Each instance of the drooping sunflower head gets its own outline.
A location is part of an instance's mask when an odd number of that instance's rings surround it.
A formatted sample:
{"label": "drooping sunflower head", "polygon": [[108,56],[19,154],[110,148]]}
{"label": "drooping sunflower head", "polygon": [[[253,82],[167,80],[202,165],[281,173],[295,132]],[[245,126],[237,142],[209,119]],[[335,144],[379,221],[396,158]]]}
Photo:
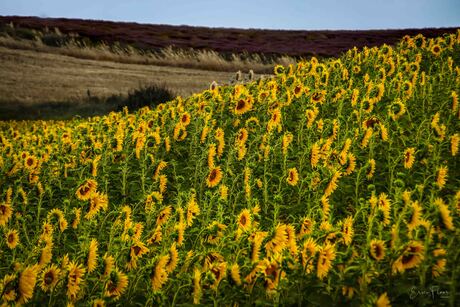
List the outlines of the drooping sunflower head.
{"label": "drooping sunflower head", "polygon": [[11,275],[7,275],[1,280],[0,281],[0,289],[2,289],[2,294],[1,298],[5,301],[7,302],[14,301],[17,297],[17,280],[16,275],[12,274]]}
{"label": "drooping sunflower head", "polygon": [[332,267],[332,263],[333,261],[336,257],[335,246],[331,244],[327,243],[323,246],[319,248],[319,256],[317,266],[317,276],[320,280],[327,276],[328,273]]}
{"label": "drooping sunflower head", "polygon": [[127,275],[115,268],[110,275],[110,279],[109,280],[106,284],[105,291],[105,296],[108,297],[112,297],[115,301],[118,300],[125,291],[128,285],[129,281]]}
{"label": "drooping sunflower head", "polygon": [[302,222],[299,235],[301,236],[309,234],[313,231],[315,222],[311,218],[307,217],[305,217]]}
{"label": "drooping sunflower head", "polygon": [[38,265],[34,265],[28,267],[24,269],[20,275],[19,280],[19,286],[18,286],[20,298],[19,296],[19,302],[21,303],[25,303],[29,301],[33,296],[33,294],[37,278],[37,275],[39,271],[40,267]]}
{"label": "drooping sunflower head", "polygon": [[236,140],[237,144],[242,145],[243,143],[244,145],[248,138],[248,130],[245,128],[241,128],[237,133]]}
{"label": "drooping sunflower head", "polygon": [[92,239],[89,245],[88,253],[87,258],[87,268],[88,273],[90,273],[95,270],[97,264],[98,252],[98,242],[96,239]]}
{"label": "drooping sunflower head", "polygon": [[369,250],[371,257],[378,261],[382,260],[385,256],[386,247],[385,246],[385,242],[381,240],[377,240],[375,239],[371,241],[370,246],[370,250]]}
{"label": "drooping sunflower head", "polygon": [[77,198],[80,200],[89,200],[96,191],[97,186],[97,182],[96,181],[92,179],[89,179],[77,189],[76,194]]}
{"label": "drooping sunflower head", "polygon": [[298,185],[297,184],[299,180],[299,176],[298,172],[296,168],[292,168],[288,170],[288,175],[286,179],[287,183],[292,186]]}
{"label": "drooping sunflower head", "polygon": [[411,241],[406,247],[402,254],[393,264],[392,269],[393,273],[400,272],[417,267],[424,259],[424,254],[425,248],[422,242],[416,241]]}

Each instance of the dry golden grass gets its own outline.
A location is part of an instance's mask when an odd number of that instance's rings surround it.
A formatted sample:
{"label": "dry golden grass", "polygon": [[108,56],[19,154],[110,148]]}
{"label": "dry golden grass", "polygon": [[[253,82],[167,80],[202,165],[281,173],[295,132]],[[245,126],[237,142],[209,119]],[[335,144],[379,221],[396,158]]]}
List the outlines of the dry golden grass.
{"label": "dry golden grass", "polygon": [[134,89],[151,84],[163,84],[177,94],[185,96],[206,89],[213,80],[219,83],[225,83],[232,77],[232,73],[149,65],[131,64],[83,59],[57,54],[0,47],[0,77],[1,81],[0,86],[1,100],[22,104],[31,104],[43,102],[56,102],[69,100],[78,100],[87,98],[89,92],[91,96],[105,97],[116,94],[125,94]]}
{"label": "dry golden grass", "polygon": [[71,40],[61,47],[54,47],[44,44],[38,35],[35,40],[18,39],[6,35],[0,37],[0,46],[16,49],[29,50],[71,56],[76,58],[117,62],[121,63],[177,67],[216,71],[234,72],[240,70],[252,70],[259,73],[271,73],[275,64],[287,65],[296,63],[296,59],[288,56],[279,56],[269,60],[258,54],[249,55],[247,54],[232,54],[229,58],[225,58],[217,52],[212,50],[178,49],[168,47],[156,52],[150,51],[143,51],[130,46],[120,47],[110,46],[102,42],[95,46],[82,46]]}

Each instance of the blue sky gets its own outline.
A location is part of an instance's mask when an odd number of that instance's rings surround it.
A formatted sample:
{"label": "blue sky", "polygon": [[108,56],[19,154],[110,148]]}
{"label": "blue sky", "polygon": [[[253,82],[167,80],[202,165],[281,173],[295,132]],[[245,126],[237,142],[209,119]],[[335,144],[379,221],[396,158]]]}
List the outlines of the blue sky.
{"label": "blue sky", "polygon": [[51,17],[59,17],[124,21],[132,21],[142,23],[205,26],[216,27],[291,29],[378,29],[401,28],[445,27],[460,27],[460,0],[303,0],[228,0],[224,1],[198,0],[165,0],[161,1],[147,0],[84,0],[76,1],[50,0],[0,0],[0,15],[13,15]]}

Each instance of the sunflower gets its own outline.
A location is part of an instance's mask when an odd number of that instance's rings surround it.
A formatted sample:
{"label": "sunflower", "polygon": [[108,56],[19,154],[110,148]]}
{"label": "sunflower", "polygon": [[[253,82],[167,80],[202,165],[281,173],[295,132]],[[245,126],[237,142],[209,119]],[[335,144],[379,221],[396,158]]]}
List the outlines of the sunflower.
{"label": "sunflower", "polygon": [[68,266],[68,272],[67,295],[71,300],[75,300],[76,296],[80,289],[80,284],[84,275],[86,271],[86,269],[80,264],[75,263],[77,262],[70,262]]}
{"label": "sunflower", "polygon": [[276,228],[273,234],[271,239],[266,243],[265,248],[268,256],[275,255],[276,255],[282,252],[286,246],[288,242],[287,241],[288,237],[287,239],[286,225],[282,224],[279,224]]}
{"label": "sunflower", "polygon": [[73,229],[76,229],[78,226],[80,222],[81,212],[81,208],[75,208],[73,209],[75,216],[75,217],[71,225]]}
{"label": "sunflower", "polygon": [[325,101],[326,95],[326,91],[324,90],[320,90],[322,91],[317,91],[313,92],[310,98],[311,103],[314,105],[318,104],[322,105]]}
{"label": "sunflower", "polygon": [[311,151],[311,156],[310,160],[312,168],[314,168],[318,165],[320,158],[320,147],[318,143],[314,143],[312,146]]}
{"label": "sunflower", "polygon": [[393,273],[400,272],[417,267],[424,259],[424,252],[425,248],[422,242],[416,241],[411,241],[407,246],[403,253],[393,264],[392,269]]}
{"label": "sunflower", "polygon": [[292,186],[298,185],[297,184],[299,180],[299,176],[298,172],[296,168],[290,168],[288,171],[288,175],[286,179],[287,183]]}
{"label": "sunflower", "polygon": [[13,210],[14,210],[9,203],[0,203],[0,226],[2,227],[6,225],[11,217],[12,217]]}
{"label": "sunflower", "polygon": [[277,288],[280,280],[281,274],[281,269],[276,261],[274,261],[270,262],[266,261],[264,266],[263,271],[265,282],[265,288],[266,290],[269,295]]}
{"label": "sunflower", "polygon": [[130,270],[137,268],[137,260],[143,256],[145,254],[149,252],[149,250],[142,241],[134,241],[130,248],[129,261],[126,265],[127,269]]}
{"label": "sunflower", "polygon": [[[148,245],[158,244],[161,243],[162,239],[162,235],[161,228],[160,226],[157,226],[147,241],[146,241]],[[184,226],[185,228],[185,226],[181,221],[178,226],[179,232],[179,236],[178,240],[181,240],[181,231]]]}
{"label": "sunflower", "polygon": [[240,275],[240,271],[238,263],[234,263],[230,268],[230,276],[232,281],[238,286],[240,286],[242,283]]}
{"label": "sunflower", "polygon": [[213,262],[211,265],[210,270],[214,279],[214,283],[211,286],[212,289],[217,290],[218,287],[222,279],[226,276],[227,268],[227,263],[225,262]]}
{"label": "sunflower", "polygon": [[26,303],[32,298],[37,278],[37,274],[39,273],[40,267],[39,265],[32,265],[34,266],[29,266],[24,269],[20,275],[19,280],[18,288],[19,292],[19,303]]}
{"label": "sunflower", "polygon": [[112,272],[111,272],[109,281],[106,283],[105,287],[105,291],[104,295],[107,297],[112,297],[115,301],[118,300],[125,291],[128,285],[129,281],[127,275],[115,268]]}
{"label": "sunflower", "polygon": [[309,234],[311,234],[314,228],[314,224],[315,222],[311,219],[307,217],[305,217],[302,222],[299,234],[299,236],[303,236]]}
{"label": "sunflower", "polygon": [[200,209],[196,201],[196,197],[193,193],[188,203],[186,217],[187,222],[187,226],[192,226],[193,222],[193,221],[200,213]]}
{"label": "sunflower", "polygon": [[415,160],[415,148],[413,147],[409,148],[407,148],[404,152],[404,168],[408,169],[412,168],[413,165]]}
{"label": "sunflower", "polygon": [[432,276],[436,278],[440,276],[445,272],[446,268],[447,261],[445,258],[441,258],[441,257],[446,255],[446,250],[442,248],[438,248],[433,251],[433,255],[436,259],[436,263],[433,265],[432,270]]}
{"label": "sunflower", "polygon": [[267,129],[269,132],[273,130],[274,128],[278,128],[279,131],[281,128],[282,115],[281,110],[280,108],[275,108],[277,109],[273,110],[269,121],[267,125]]}
{"label": "sunflower", "polygon": [[241,115],[251,110],[252,106],[252,100],[248,98],[245,99],[241,98],[237,100],[237,102],[234,109],[234,113],[237,115]]}
{"label": "sunflower", "polygon": [[409,230],[412,230],[416,228],[420,223],[422,212],[422,207],[420,206],[418,201],[415,201],[411,203],[412,212],[407,224]]}
{"label": "sunflower", "polygon": [[41,283],[41,288],[44,292],[48,292],[52,290],[57,284],[58,283],[61,271],[55,264],[52,264],[42,272],[41,277],[42,282]]}
{"label": "sunflower", "polygon": [[391,307],[391,304],[386,292],[382,294],[381,294],[377,300],[375,304],[376,304],[376,307]]}
{"label": "sunflower", "polygon": [[371,257],[378,261],[382,260],[385,256],[386,247],[385,246],[385,242],[381,240],[373,239],[370,244],[370,253]]}
{"label": "sunflower", "polygon": [[253,263],[257,262],[259,259],[260,253],[260,249],[262,245],[262,243],[266,236],[268,235],[267,232],[263,232],[257,231],[250,236],[250,241],[252,242],[251,261]]}
{"label": "sunflower", "polygon": [[201,279],[202,272],[201,271],[198,267],[195,267],[193,271],[193,304],[199,304],[201,296],[202,296]]}
{"label": "sunflower", "polygon": [[298,248],[297,246],[296,235],[295,231],[294,226],[290,225],[287,225],[286,229],[287,239],[287,245],[290,252],[293,258],[297,261]]}
{"label": "sunflower", "polygon": [[324,194],[321,198],[322,212],[323,216],[323,220],[327,219],[329,215],[330,211],[330,207],[329,198],[325,195]]}
{"label": "sunflower", "polygon": [[370,126],[369,128],[367,128],[361,142],[361,148],[366,148],[368,145],[371,138],[373,134],[373,130]]}
{"label": "sunflower", "polygon": [[211,188],[217,186],[220,182],[223,176],[222,173],[220,166],[212,168],[207,178],[207,186]]}
{"label": "sunflower", "polygon": [[28,170],[34,170],[38,165],[38,159],[33,155],[29,155],[25,158],[24,163],[24,167]]}
{"label": "sunflower", "polygon": [[369,170],[367,174],[366,175],[367,178],[370,179],[372,178],[375,172],[375,166],[376,164],[374,159],[371,159],[368,161],[369,165]]}
{"label": "sunflower", "polygon": [[313,238],[309,237],[303,244],[301,252],[301,257],[302,265],[304,269],[306,274],[312,273],[314,268],[313,264],[314,258],[318,250],[318,247],[316,243],[313,239]]}
{"label": "sunflower", "polygon": [[102,299],[95,299],[92,304],[92,307],[105,307],[106,305],[105,306],[105,301]]}
{"label": "sunflower", "polygon": [[17,290],[16,283],[16,276],[14,275],[7,275],[1,280],[0,281],[0,289],[2,293],[1,297],[3,301],[10,302],[8,301],[13,301],[15,300],[17,295],[16,290]]}
{"label": "sunflower", "polygon": [[386,226],[390,224],[390,220],[391,202],[389,198],[388,200],[388,195],[387,197],[386,193],[381,193],[379,196],[378,200],[379,210],[381,210],[383,212],[384,218],[383,225]]}
{"label": "sunflower", "polygon": [[299,98],[305,93],[303,84],[301,82],[297,82],[292,86],[293,90],[292,89],[293,93],[296,98]]}
{"label": "sunflower", "polygon": [[458,105],[459,107],[458,94],[454,91],[453,90],[451,94],[452,100],[452,113],[454,113],[454,115],[457,111]]}
{"label": "sunflower", "polygon": [[274,68],[274,74],[278,76],[283,75],[285,72],[285,67],[281,65],[276,65]]}
{"label": "sunflower", "polygon": [[98,252],[98,242],[96,239],[92,239],[90,243],[88,252],[87,261],[87,272],[90,273],[95,270],[97,264]]}
{"label": "sunflower", "polygon": [[352,144],[352,140],[349,138],[347,138],[340,153],[339,154],[339,161],[341,165],[345,165],[347,161],[348,153],[349,150]]}
{"label": "sunflower", "polygon": [[168,179],[166,175],[160,175],[159,178],[159,189],[161,194],[164,194],[165,190],[166,192],[167,186]]}
{"label": "sunflower", "polygon": [[221,184],[219,189],[220,199],[224,201],[227,201],[228,197],[228,187],[226,186],[227,185]]}
{"label": "sunflower", "polygon": [[170,256],[169,255],[165,255],[160,257],[156,264],[151,276],[151,282],[153,291],[159,291],[166,282],[168,278],[168,274],[166,270],[166,266],[169,261]]}
{"label": "sunflower", "polygon": [[402,116],[406,113],[406,107],[404,103],[399,99],[395,100],[389,109],[389,116],[393,119],[391,120],[396,121]]}
{"label": "sunflower", "polygon": [[221,128],[217,128],[215,134],[215,138],[218,143],[217,146],[217,154],[219,158],[221,157],[224,151],[225,145],[225,133],[223,129]]}
{"label": "sunflower", "polygon": [[436,44],[432,46],[430,50],[432,54],[436,57],[437,57],[441,54],[442,50],[441,46],[437,44]]}
{"label": "sunflower", "polygon": [[315,106],[312,106],[314,107],[308,109],[305,111],[305,115],[307,120],[307,127],[310,128],[311,128],[316,118],[319,113],[319,109]]}
{"label": "sunflower", "polygon": [[213,143],[212,142],[209,146],[207,158],[208,169],[209,168],[211,169],[215,167],[215,162],[214,162],[216,154],[217,154],[216,147],[217,146]]}
{"label": "sunflower", "polygon": [[89,200],[96,191],[97,186],[97,182],[92,179],[89,179],[77,189],[76,194],[77,198],[80,200]]}
{"label": "sunflower", "polygon": [[172,207],[170,206],[168,206],[162,210],[159,214],[156,221],[157,226],[160,226],[166,223],[170,217],[172,212]]}
{"label": "sunflower", "polygon": [[104,269],[103,277],[108,277],[111,273],[114,267],[115,263],[115,258],[112,256],[106,253],[105,253],[103,257]]}
{"label": "sunflower", "polygon": [[325,190],[324,193],[325,196],[328,197],[337,189],[338,185],[338,181],[342,176],[342,172],[340,171],[336,171],[332,177]]}
{"label": "sunflower", "polygon": [[440,166],[437,173],[436,185],[441,189],[443,188],[446,183],[447,180],[446,179],[448,175],[448,167],[446,166]]}
{"label": "sunflower", "polygon": [[170,250],[169,251],[169,259],[165,267],[168,274],[172,273],[177,266],[179,258],[179,255],[176,246],[176,242],[174,242],[171,246]]}
{"label": "sunflower", "polygon": [[150,212],[154,208],[156,204],[161,204],[163,200],[163,198],[162,194],[156,191],[151,192],[146,198],[145,205],[144,207],[146,212]]}
{"label": "sunflower", "polygon": [[450,211],[448,206],[446,205],[442,199],[443,198],[435,198],[434,203],[438,209],[439,211],[441,226],[449,230],[454,230],[455,228],[453,224],[453,220],[451,214],[450,216]]}
{"label": "sunflower", "polygon": [[160,174],[164,168],[165,169],[168,165],[168,162],[162,161],[161,160],[158,164],[154,173],[154,179],[157,180],[159,178]]}
{"label": "sunflower", "polygon": [[236,138],[236,142],[238,146],[241,146],[245,144],[248,138],[248,130],[246,128],[242,128],[238,130]]}
{"label": "sunflower", "polygon": [[343,224],[342,234],[345,245],[349,246],[351,244],[354,232],[353,225],[353,220],[351,216],[350,216],[346,218]]}
{"label": "sunflower", "polygon": [[347,167],[345,171],[345,175],[349,175],[352,174],[356,167],[356,158],[354,154],[352,153],[348,153],[347,158],[348,156],[348,163]]}
{"label": "sunflower", "polygon": [[52,256],[52,254],[53,242],[51,238],[45,238],[45,245],[42,250],[41,253],[39,261],[39,265],[42,266],[43,266],[51,262]]}
{"label": "sunflower", "polygon": [[359,74],[361,71],[361,67],[357,65],[354,65],[352,68],[352,72],[355,74]]}
{"label": "sunflower", "polygon": [[186,112],[182,114],[180,118],[180,123],[184,126],[182,127],[186,127],[190,124],[191,120],[190,114],[187,112]]}
{"label": "sunflower", "polygon": [[321,247],[318,249],[319,255],[317,266],[317,276],[319,279],[323,279],[328,273],[332,266],[332,262],[335,258],[336,257],[335,246],[328,243],[326,243],[326,245]]}
{"label": "sunflower", "polygon": [[249,231],[251,227],[251,215],[249,210],[247,209],[243,209],[239,215],[237,219],[237,222],[238,228],[243,230],[244,231]]}
{"label": "sunflower", "polygon": [[6,243],[8,247],[8,248],[13,249],[19,244],[19,235],[17,230],[8,230],[8,231],[5,236],[6,238]]}
{"label": "sunflower", "polygon": [[94,192],[91,197],[90,200],[90,204],[89,209],[86,215],[85,214],[85,218],[89,220],[92,219],[102,208],[105,212],[106,211],[108,207],[108,198],[107,194],[100,193],[98,192]]}
{"label": "sunflower", "polygon": [[460,137],[458,133],[451,135],[451,152],[452,156],[456,156],[458,152]]}
{"label": "sunflower", "polygon": [[288,132],[284,134],[282,138],[282,147],[283,155],[286,156],[287,154],[288,148],[291,143],[293,139],[293,137],[292,133]]}

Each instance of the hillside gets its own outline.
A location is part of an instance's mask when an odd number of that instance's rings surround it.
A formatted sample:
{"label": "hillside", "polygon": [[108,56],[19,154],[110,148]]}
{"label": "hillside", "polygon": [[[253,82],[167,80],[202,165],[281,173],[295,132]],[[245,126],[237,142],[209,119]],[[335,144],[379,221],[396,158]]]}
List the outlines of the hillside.
{"label": "hillside", "polygon": [[289,30],[235,29],[143,24],[120,22],[56,18],[23,17],[15,16],[0,16],[0,26],[11,22],[18,26],[40,30],[46,27],[50,29],[58,28],[62,33],[76,33],[94,41],[117,42],[134,46],[141,49],[159,50],[172,46],[183,49],[193,48],[198,50],[203,49],[213,50],[228,55],[246,52],[262,54],[266,56],[285,55],[299,57],[319,56],[323,57],[338,56],[355,46],[358,48],[379,46],[385,43],[391,45],[395,44],[405,35],[416,35],[420,33],[428,38],[437,36],[447,33],[455,33],[456,28],[383,30],[343,31],[311,31]]}
{"label": "hillside", "polygon": [[287,67],[277,66],[271,78],[236,86],[217,86],[196,94],[135,112],[113,112],[105,116],[65,121],[0,122],[0,225],[4,234],[0,240],[0,297],[3,302],[63,304],[126,305],[277,305],[424,305],[434,303],[423,293],[436,286],[435,304],[454,306],[459,299],[460,187],[458,149],[460,138],[460,112],[458,100],[460,89],[460,32],[431,39],[405,36],[398,45],[349,50],[341,58],[321,60],[314,58]]}

